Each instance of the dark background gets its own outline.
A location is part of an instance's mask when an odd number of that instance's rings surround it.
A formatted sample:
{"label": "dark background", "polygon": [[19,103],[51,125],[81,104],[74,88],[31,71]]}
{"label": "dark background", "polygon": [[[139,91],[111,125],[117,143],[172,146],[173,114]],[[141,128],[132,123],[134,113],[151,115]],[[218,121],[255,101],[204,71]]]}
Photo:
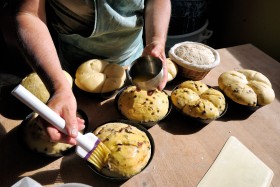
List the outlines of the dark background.
{"label": "dark background", "polygon": [[[266,1],[260,0],[229,0],[225,1],[221,0],[172,0],[172,16],[170,24],[169,34],[172,35],[190,33],[201,27],[207,18],[209,23],[207,29],[213,31],[213,35],[206,41],[208,45],[216,49],[250,43],[254,45],[276,60],[280,62],[280,9],[280,0],[270,0]],[[26,64],[15,41],[14,26],[11,19],[9,10],[3,0],[1,1],[0,20],[0,42],[1,52],[0,59],[1,65],[0,72],[14,73],[21,77],[25,76],[30,69]]]}

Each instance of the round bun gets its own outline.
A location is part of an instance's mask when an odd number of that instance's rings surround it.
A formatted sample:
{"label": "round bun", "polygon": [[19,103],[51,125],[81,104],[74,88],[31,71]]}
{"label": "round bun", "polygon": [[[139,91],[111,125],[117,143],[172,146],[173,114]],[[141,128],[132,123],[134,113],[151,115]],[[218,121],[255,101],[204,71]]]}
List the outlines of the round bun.
{"label": "round bun", "polygon": [[173,80],[177,75],[178,71],[178,68],[176,64],[169,58],[167,58],[166,61],[167,61],[168,75],[168,82]]}
{"label": "round bun", "polygon": [[124,84],[126,78],[126,74],[124,68],[121,66],[117,64],[111,64],[104,60],[94,59],[87,61],[80,65],[76,71],[76,74],[75,83],[77,87],[84,91],[92,93],[105,93],[113,91],[118,89],[122,87]]}
{"label": "round bun", "polygon": [[108,147],[111,152],[108,162],[107,166],[100,171],[107,176],[116,177],[130,177],[134,175],[139,173],[147,164],[151,156],[151,145],[146,133],[131,125],[123,123],[117,122],[110,122],[112,123],[107,123],[97,128],[93,133]]}
{"label": "round bun", "polygon": [[164,118],[168,112],[169,107],[169,103],[168,96],[165,92],[157,90],[154,91],[152,95],[148,95],[147,91],[142,90],[138,91],[135,86],[128,86],[127,88],[123,90],[118,99],[118,108],[124,116],[128,119],[138,122],[156,122]]}
{"label": "round bun", "polygon": [[218,81],[219,86],[228,97],[233,101],[242,105],[253,106],[261,106],[269,104],[274,100],[275,96],[274,90],[273,90],[270,82],[268,78],[262,74],[256,71],[245,69],[241,70],[235,71],[228,71],[223,73],[219,76]]}
{"label": "round bun", "polygon": [[62,153],[70,149],[73,145],[66,144],[57,142],[51,142],[50,139],[45,130],[42,123],[38,120],[37,116],[39,116],[35,113],[32,113],[30,117],[26,120],[24,125],[23,128],[22,135],[24,142],[28,147],[29,149],[39,153],[41,153],[48,156],[62,156]]}
{"label": "round bun", "polygon": [[[40,78],[37,73],[33,72],[28,75],[23,79],[22,78],[21,84],[34,95],[40,100],[46,104],[50,97],[50,94],[47,89],[46,87]],[[72,88],[73,80],[70,74],[67,72],[63,70],[63,72],[65,75],[67,79],[71,86]]]}
{"label": "round bun", "polygon": [[193,81],[189,80],[182,83],[172,91],[171,96],[171,100],[173,104],[176,108],[182,112],[187,115],[195,118],[206,119],[215,119],[221,115],[224,112],[226,104],[224,95],[219,91],[209,87],[202,82],[198,81]]}

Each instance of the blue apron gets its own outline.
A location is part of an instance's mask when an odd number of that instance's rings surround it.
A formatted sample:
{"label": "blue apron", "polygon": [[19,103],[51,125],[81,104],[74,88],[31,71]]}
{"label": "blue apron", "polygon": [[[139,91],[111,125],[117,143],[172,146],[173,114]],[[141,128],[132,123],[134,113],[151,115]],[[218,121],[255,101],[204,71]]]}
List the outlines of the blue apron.
{"label": "blue apron", "polygon": [[120,1],[112,0],[95,0],[95,26],[90,36],[86,37],[76,34],[58,34],[59,48],[59,55],[63,68],[73,74],[80,64],[87,60],[95,58],[104,59],[112,63],[116,63],[124,66],[128,65],[142,54],[143,50],[143,37],[142,39],[144,21],[143,16],[144,0],[124,0]]}

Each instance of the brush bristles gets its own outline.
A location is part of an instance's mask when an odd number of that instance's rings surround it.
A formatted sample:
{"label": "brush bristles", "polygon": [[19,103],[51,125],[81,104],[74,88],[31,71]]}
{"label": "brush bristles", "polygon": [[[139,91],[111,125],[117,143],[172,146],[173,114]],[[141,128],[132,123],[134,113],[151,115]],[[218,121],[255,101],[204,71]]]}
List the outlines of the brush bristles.
{"label": "brush bristles", "polygon": [[109,149],[108,149],[101,141],[89,157],[88,160],[91,163],[97,167],[97,169],[101,170],[107,163],[108,162],[109,154],[111,153]]}

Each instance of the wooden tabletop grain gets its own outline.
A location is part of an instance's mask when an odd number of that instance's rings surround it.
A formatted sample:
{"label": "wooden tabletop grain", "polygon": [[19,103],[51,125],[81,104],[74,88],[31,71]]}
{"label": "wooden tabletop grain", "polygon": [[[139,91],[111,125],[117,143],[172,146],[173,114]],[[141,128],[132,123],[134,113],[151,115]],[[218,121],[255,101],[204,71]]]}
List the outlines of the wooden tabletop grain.
{"label": "wooden tabletop grain", "polygon": [[[280,63],[276,61],[257,48],[250,44],[243,45],[220,49],[218,51],[221,58],[221,64],[210,72],[202,81],[211,86],[218,86],[217,79],[222,72],[230,70],[246,69],[250,69],[261,72],[269,78],[271,82],[276,95],[275,100],[270,104],[261,108],[254,112],[245,112],[234,107],[229,107],[226,114],[223,117],[204,126],[199,125],[183,117],[173,109],[168,117],[148,130],[154,138],[155,146],[155,153],[152,161],[148,167],[141,173],[126,181],[108,181],[93,173],[86,163],[74,153],[60,158],[51,158],[39,155],[29,151],[21,144],[19,127],[24,117],[18,117],[16,118],[2,112],[0,116],[0,186],[10,186],[25,176],[29,176],[44,186],[51,186],[63,183],[81,183],[93,186],[177,186],[175,187],[185,186],[189,187],[196,186],[210,167],[230,136],[235,136],[274,172],[271,186],[280,186],[280,74]],[[79,108],[86,112],[89,122],[88,130],[91,130],[103,123],[121,118],[114,105],[114,98],[103,100],[77,92],[76,96]],[[182,79],[178,78],[164,89],[169,93]],[[12,108],[13,106],[7,105],[7,111],[20,112],[20,108]]]}

